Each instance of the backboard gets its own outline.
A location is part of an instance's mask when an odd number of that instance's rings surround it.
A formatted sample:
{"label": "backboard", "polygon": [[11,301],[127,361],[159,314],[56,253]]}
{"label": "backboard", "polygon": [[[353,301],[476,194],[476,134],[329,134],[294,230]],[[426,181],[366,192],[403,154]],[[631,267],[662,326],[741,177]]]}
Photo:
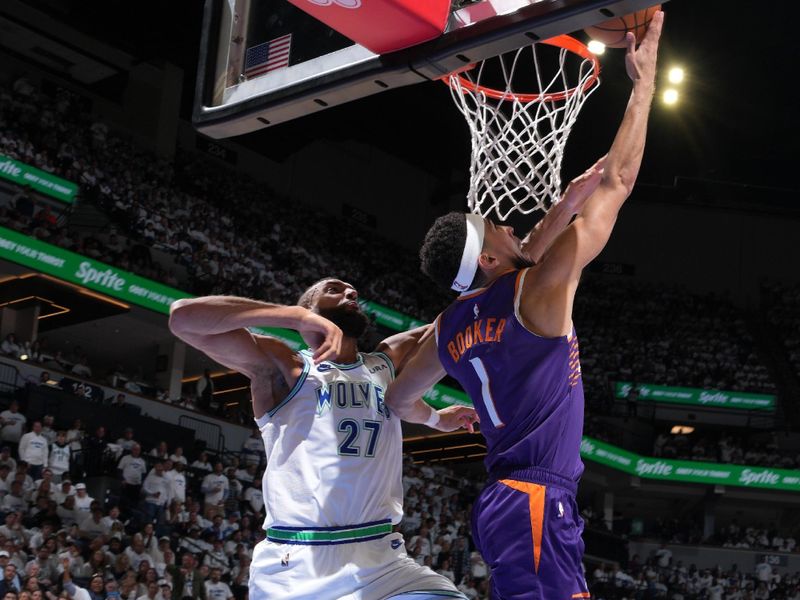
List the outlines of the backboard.
{"label": "backboard", "polygon": [[574,32],[617,15],[624,15],[653,5],[655,0],[502,0],[454,1],[444,33],[436,39],[390,54],[378,55],[353,42],[284,0],[206,0],[193,120],[197,130],[213,138],[223,138],[247,133],[394,88],[438,79],[469,64],[561,34]]}

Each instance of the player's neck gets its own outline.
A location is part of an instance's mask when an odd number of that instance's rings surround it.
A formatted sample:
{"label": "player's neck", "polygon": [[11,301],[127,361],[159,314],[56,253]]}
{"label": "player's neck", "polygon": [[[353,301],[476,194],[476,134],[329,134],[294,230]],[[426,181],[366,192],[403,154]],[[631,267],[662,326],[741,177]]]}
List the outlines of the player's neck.
{"label": "player's neck", "polygon": [[490,272],[483,271],[484,277],[482,283],[475,288],[478,289],[487,287],[504,275],[516,269],[510,262],[508,265],[499,266]]}
{"label": "player's neck", "polygon": [[355,363],[358,359],[357,339],[343,336],[342,341],[341,350],[335,362],[342,364],[346,364]]}

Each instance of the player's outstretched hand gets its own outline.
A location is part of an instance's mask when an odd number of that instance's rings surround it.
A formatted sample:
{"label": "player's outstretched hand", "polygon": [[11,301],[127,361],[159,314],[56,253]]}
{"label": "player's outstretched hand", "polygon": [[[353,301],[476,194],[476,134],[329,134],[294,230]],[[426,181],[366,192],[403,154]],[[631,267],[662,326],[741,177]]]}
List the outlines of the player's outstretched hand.
{"label": "player's outstretched hand", "polygon": [[627,48],[625,61],[627,73],[634,83],[641,81],[648,84],[653,84],[655,76],[657,52],[664,19],[664,11],[657,11],[653,16],[641,44],[636,49],[636,39],[633,33],[629,32],[626,34]]}
{"label": "player's outstretched hand", "polygon": [[314,350],[313,359],[316,365],[326,360],[336,360],[341,350],[343,334],[340,328],[329,320],[309,310],[301,321],[298,331],[310,348]]}
{"label": "player's outstretched hand", "polygon": [[437,411],[440,418],[439,422],[436,424],[435,429],[446,432],[450,432],[463,428],[474,434],[474,423],[479,422],[479,418],[476,412],[473,408],[465,406],[454,405]]}

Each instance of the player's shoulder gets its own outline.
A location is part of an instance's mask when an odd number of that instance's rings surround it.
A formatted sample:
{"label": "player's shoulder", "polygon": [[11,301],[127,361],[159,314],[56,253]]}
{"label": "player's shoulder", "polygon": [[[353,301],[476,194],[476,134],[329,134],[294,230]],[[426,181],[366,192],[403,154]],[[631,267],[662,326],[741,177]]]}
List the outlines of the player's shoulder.
{"label": "player's shoulder", "polygon": [[376,349],[375,351],[366,353],[360,353],[364,366],[371,375],[387,375],[393,380],[395,376],[395,365],[391,357],[385,352]]}

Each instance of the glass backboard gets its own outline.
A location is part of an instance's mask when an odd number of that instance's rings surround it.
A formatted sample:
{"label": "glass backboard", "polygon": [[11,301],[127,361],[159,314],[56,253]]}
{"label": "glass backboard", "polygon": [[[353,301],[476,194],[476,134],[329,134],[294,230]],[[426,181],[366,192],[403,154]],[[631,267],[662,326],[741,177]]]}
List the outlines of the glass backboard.
{"label": "glass backboard", "polygon": [[480,0],[472,2],[454,2],[445,31],[439,38],[402,51],[381,55],[373,53],[326,26],[285,0],[206,0],[193,123],[199,131],[213,138],[223,138],[247,133],[373,94],[412,84],[438,79],[470,63],[513,50],[542,39],[576,31],[618,15],[628,14],[654,4],[653,0]]}

